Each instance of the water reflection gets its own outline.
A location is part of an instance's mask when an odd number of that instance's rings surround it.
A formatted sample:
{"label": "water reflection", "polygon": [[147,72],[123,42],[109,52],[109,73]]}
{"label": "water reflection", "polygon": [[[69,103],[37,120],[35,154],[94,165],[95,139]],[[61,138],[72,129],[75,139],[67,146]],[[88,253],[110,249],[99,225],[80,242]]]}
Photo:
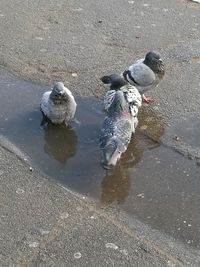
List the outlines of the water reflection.
{"label": "water reflection", "polygon": [[102,204],[110,204],[115,201],[119,204],[123,204],[129,194],[130,186],[130,181],[129,168],[133,167],[139,162],[140,162],[143,156],[144,149],[140,146],[138,145],[138,141],[137,139],[133,139],[128,148],[128,149],[121,159],[118,165],[112,170],[106,171],[106,174],[102,181],[102,186],[101,201]]}
{"label": "water reflection", "polygon": [[44,127],[44,139],[45,141],[44,145],[44,149],[45,153],[46,153],[55,159],[63,164],[67,161],[67,159],[75,155],[76,151],[77,143],[77,139],[78,141],[75,131],[70,127],[65,125],[65,124],[58,126],[57,126],[50,123]]}

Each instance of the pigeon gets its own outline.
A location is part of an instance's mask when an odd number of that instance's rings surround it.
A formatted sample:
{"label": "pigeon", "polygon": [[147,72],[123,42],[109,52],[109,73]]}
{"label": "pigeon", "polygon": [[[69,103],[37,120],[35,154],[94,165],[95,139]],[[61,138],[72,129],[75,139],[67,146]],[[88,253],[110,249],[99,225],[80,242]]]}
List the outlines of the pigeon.
{"label": "pigeon", "polygon": [[145,96],[144,93],[149,90],[155,88],[163,77],[165,72],[164,68],[164,64],[159,54],[160,53],[158,53],[154,51],[149,51],[146,55],[144,59],[137,60],[133,65],[129,66],[129,68],[123,72],[123,76],[126,81],[131,84],[135,86],[136,86],[139,91],[143,96],[143,98],[144,102],[149,103],[153,101],[154,100],[150,98]]}
{"label": "pigeon", "polygon": [[130,108],[129,104],[126,98],[127,95],[124,93],[123,89],[115,92],[113,101],[108,109],[108,114],[103,123],[100,133],[100,138],[101,162],[104,169],[109,169],[115,166],[120,158],[122,153],[126,151],[130,142],[133,133],[134,133],[138,123],[137,117],[134,118],[134,124],[133,121],[133,116],[131,115]]}
{"label": "pigeon", "polygon": [[44,116],[54,124],[60,124],[64,123],[67,125],[74,117],[76,111],[76,107],[77,105],[73,96],[70,90],[66,88],[62,82],[56,82],[53,87],[52,91],[48,91],[43,94],[41,101],[41,110]]}
{"label": "pigeon", "polygon": [[[149,51],[146,55],[144,59],[137,60],[134,64],[130,66],[120,75],[116,74],[112,74],[108,76],[103,76],[101,79],[103,83],[107,84],[111,84],[110,87],[111,90],[115,88],[116,88],[117,91],[119,86],[121,86],[123,82],[126,83],[136,86],[136,87],[142,96],[144,102],[149,103],[154,101],[153,99],[144,95],[145,92],[157,86],[162,78],[163,78],[165,72],[164,68],[164,64],[158,53],[153,51]],[[121,80],[123,79],[124,81]]]}

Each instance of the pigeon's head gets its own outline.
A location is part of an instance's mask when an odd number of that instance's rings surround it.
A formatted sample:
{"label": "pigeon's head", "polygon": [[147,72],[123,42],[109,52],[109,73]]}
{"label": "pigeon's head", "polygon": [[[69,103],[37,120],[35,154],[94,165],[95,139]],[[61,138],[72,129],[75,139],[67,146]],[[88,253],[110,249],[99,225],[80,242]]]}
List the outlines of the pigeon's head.
{"label": "pigeon's head", "polygon": [[101,163],[102,167],[106,169],[110,169],[114,167],[117,163],[117,162],[120,158],[122,153],[118,150],[117,141],[112,139],[108,141],[104,149],[102,149],[101,156]]}
{"label": "pigeon's head", "polygon": [[130,110],[129,112],[129,105],[127,99],[126,101],[126,96],[124,92],[120,90],[119,90],[117,91],[116,91],[114,99],[108,110],[108,113],[113,114],[113,113],[116,114],[129,114]]}
{"label": "pigeon's head", "polygon": [[54,82],[53,88],[51,94],[51,99],[55,101],[57,101],[66,100],[67,98],[67,96],[64,84],[61,82],[56,82],[55,84]]}
{"label": "pigeon's head", "polygon": [[163,73],[164,71],[164,64],[158,52],[152,51],[151,51],[147,53],[145,57],[144,63],[148,66],[156,73]]}

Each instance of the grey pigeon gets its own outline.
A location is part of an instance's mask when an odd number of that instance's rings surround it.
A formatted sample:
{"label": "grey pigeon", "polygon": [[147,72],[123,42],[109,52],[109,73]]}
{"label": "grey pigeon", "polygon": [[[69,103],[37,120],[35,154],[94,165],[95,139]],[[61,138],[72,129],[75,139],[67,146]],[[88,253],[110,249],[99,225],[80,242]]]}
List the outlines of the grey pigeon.
{"label": "grey pigeon", "polygon": [[108,115],[105,119],[102,126],[100,134],[101,163],[105,169],[109,169],[114,166],[115,166],[117,162],[120,158],[122,153],[126,151],[130,142],[132,134],[137,126],[138,121],[136,116],[135,121],[135,126],[133,123],[133,118],[131,114],[129,104],[126,98],[126,94],[121,90],[115,92],[113,101],[108,109]]}
{"label": "grey pigeon", "polygon": [[152,99],[145,96],[144,93],[149,90],[157,86],[162,78],[163,78],[165,72],[164,69],[164,65],[162,60],[157,52],[151,51],[146,54],[146,55],[144,59],[137,60],[134,64],[128,67],[121,75],[115,74],[113,74],[108,76],[104,76],[100,79],[106,84],[111,84],[109,89],[114,89],[118,90],[117,86],[118,87],[122,86],[122,83],[126,84],[127,83],[136,86],[141,95],[142,95],[144,102],[149,103],[153,101]]}
{"label": "grey pigeon", "polygon": [[[126,81],[131,84],[137,87],[138,91],[142,94],[151,89],[156,87],[159,83],[160,81],[163,77],[165,72],[164,69],[164,65],[162,60],[160,56],[157,52],[151,51],[146,54],[145,59],[141,59],[132,65],[128,67],[128,69],[123,72],[123,76],[125,80]],[[152,101],[149,97],[149,99],[143,95],[143,100],[148,103]]]}
{"label": "grey pigeon", "polygon": [[62,82],[56,82],[53,87],[52,91],[45,92],[42,97],[41,102],[41,110],[44,115],[45,116],[54,124],[60,124],[64,123],[68,126],[69,121],[73,119],[75,114],[76,108],[77,105],[73,96],[70,90],[66,88]]}

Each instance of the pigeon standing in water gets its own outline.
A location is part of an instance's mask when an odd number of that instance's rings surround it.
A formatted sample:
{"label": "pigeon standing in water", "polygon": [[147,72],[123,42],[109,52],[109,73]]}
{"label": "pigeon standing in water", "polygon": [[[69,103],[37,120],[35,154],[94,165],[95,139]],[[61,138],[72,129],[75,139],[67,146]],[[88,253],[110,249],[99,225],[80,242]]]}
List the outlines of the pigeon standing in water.
{"label": "pigeon standing in water", "polygon": [[105,119],[102,126],[100,134],[100,138],[101,160],[102,165],[105,169],[109,169],[114,166],[115,166],[117,162],[120,158],[122,153],[124,153],[127,149],[131,139],[132,133],[134,133],[138,123],[137,116],[137,111],[138,109],[136,105],[136,114],[135,118],[131,113],[129,103],[126,98],[127,96],[125,92],[122,91],[127,89],[122,87],[121,89],[115,92],[113,101],[112,102],[108,109],[108,115]]}
{"label": "pigeon standing in water", "polygon": [[149,90],[157,86],[162,78],[163,78],[165,72],[164,69],[164,65],[162,60],[160,56],[157,52],[151,51],[146,54],[145,59],[141,59],[137,61],[133,65],[129,66],[127,70],[125,70],[121,76],[116,74],[113,74],[109,76],[105,76],[100,79],[106,84],[111,84],[110,89],[112,89],[114,84],[114,86],[123,82],[119,80],[121,79],[119,78],[123,78],[125,84],[125,82],[130,84],[136,86],[138,90],[142,96],[144,102],[149,103],[154,101],[153,99],[145,96],[144,93]]}
{"label": "pigeon standing in water", "polygon": [[53,124],[60,124],[64,123],[68,126],[69,121],[73,119],[75,114],[76,108],[77,105],[73,96],[70,90],[66,88],[62,82],[56,82],[53,87],[52,91],[45,92],[42,97],[41,102],[41,110],[44,116],[48,118]]}

